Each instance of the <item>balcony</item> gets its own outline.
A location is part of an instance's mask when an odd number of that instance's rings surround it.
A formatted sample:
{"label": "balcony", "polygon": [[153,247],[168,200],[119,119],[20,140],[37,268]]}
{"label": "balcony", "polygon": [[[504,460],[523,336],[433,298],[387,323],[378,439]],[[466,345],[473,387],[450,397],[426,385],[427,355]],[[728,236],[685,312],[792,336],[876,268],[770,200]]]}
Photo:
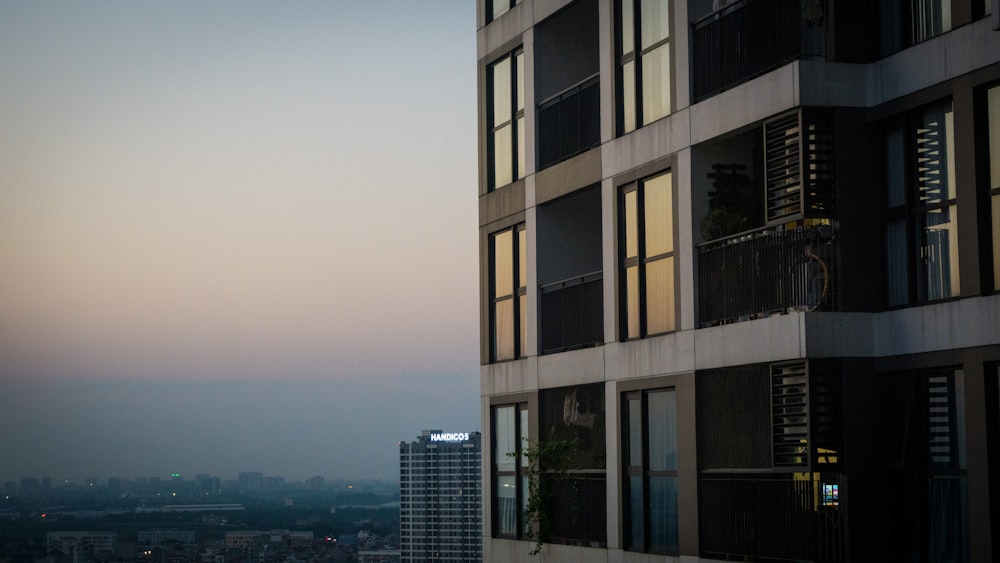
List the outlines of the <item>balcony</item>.
{"label": "balcony", "polygon": [[800,2],[789,2],[785,0],[742,0],[730,4],[697,20],[692,23],[692,45],[693,101],[698,102],[729,88],[775,69],[804,55],[822,56],[825,50],[824,15],[821,8],[812,8],[807,12],[802,9]]}
{"label": "balcony", "polygon": [[701,555],[712,559],[731,560],[802,561],[829,562],[842,560],[842,529],[839,502],[839,486],[835,477],[829,484],[802,477],[815,474],[796,474],[795,478],[775,478],[765,475],[746,475],[712,474],[703,476],[699,484],[699,515],[701,535]]}
{"label": "balcony", "polygon": [[793,311],[833,310],[835,291],[834,283],[835,255],[834,231],[830,223],[819,220],[806,225],[795,223],[777,227],[757,229],[698,245],[699,320],[701,328],[750,320]]}
{"label": "balcony", "polygon": [[548,354],[594,346],[603,344],[603,281],[601,271],[540,286],[540,349],[542,354]]}

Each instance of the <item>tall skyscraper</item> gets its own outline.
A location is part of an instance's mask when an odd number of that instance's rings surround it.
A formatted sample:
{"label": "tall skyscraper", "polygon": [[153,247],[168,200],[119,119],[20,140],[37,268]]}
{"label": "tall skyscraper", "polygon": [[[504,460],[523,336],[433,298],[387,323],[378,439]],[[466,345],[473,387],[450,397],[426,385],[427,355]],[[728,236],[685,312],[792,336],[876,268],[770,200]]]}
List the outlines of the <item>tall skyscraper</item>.
{"label": "tall skyscraper", "polygon": [[400,553],[402,562],[444,561],[473,562],[482,560],[481,477],[481,434],[477,432],[465,433],[443,432],[439,430],[424,430],[417,440],[409,443],[400,442]]}
{"label": "tall skyscraper", "polygon": [[1000,212],[1000,8],[997,0],[477,0],[481,393],[484,440],[484,561],[530,561],[539,539],[543,561],[765,560],[770,561],[1000,561]]}

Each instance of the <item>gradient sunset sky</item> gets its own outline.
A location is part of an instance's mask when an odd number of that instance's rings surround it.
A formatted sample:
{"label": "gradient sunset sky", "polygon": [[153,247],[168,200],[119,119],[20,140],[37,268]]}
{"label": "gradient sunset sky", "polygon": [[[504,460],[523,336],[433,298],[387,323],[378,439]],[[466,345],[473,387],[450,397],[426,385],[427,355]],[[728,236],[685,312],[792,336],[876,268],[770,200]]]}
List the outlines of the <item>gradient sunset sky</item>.
{"label": "gradient sunset sky", "polygon": [[300,477],[398,477],[398,440],[412,440],[422,428],[478,429],[478,316],[477,312],[475,6],[472,1],[318,0],[0,1],[0,481],[47,475],[55,479],[207,472],[228,478],[243,470]]}

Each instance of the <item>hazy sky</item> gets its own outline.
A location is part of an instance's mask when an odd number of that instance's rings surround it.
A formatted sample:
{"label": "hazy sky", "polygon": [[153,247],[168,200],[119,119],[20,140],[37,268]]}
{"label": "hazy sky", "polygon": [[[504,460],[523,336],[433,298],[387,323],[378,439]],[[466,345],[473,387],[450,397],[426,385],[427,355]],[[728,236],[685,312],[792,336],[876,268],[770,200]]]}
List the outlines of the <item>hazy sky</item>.
{"label": "hazy sky", "polygon": [[293,477],[398,477],[398,440],[412,440],[422,427],[473,431],[478,423],[478,358],[476,205],[475,10],[473,1],[316,0],[0,1],[0,480],[47,475],[73,478],[209,472],[228,477],[249,469]]}

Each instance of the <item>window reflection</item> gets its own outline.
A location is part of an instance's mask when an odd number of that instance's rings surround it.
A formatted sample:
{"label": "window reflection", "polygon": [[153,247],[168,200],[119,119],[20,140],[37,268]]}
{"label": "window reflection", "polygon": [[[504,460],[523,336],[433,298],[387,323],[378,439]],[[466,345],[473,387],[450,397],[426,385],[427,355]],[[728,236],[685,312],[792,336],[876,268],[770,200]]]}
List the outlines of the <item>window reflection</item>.
{"label": "window reflection", "polygon": [[492,416],[494,443],[492,451],[494,481],[493,504],[494,533],[498,536],[517,538],[524,535],[524,520],[523,515],[527,498],[527,483],[524,470],[526,466],[526,457],[521,454],[527,446],[528,424],[528,413],[526,404],[522,403],[493,407]]}
{"label": "window reflection", "polygon": [[623,261],[622,268],[624,287],[622,307],[623,314],[622,331],[624,339],[639,338],[643,336],[673,331],[676,327],[675,286],[674,280],[673,205],[672,174],[668,172],[629,185],[623,190],[621,203],[623,222],[621,237]]}
{"label": "window reflection", "polygon": [[885,139],[885,177],[887,212],[885,227],[886,302],[889,307],[908,304],[912,298],[922,302],[951,298],[960,295],[960,286],[954,157],[953,109],[949,100],[902,117],[901,125],[888,128]]}
{"label": "window reflection", "polygon": [[492,256],[491,287],[491,361],[500,361],[514,359],[520,357],[525,349],[527,305],[526,300],[526,244],[524,226],[519,225],[492,235],[490,239],[490,249]]}
{"label": "window reflection", "polygon": [[624,416],[628,423],[623,429],[627,434],[623,437],[629,452],[625,465],[627,491],[623,495],[627,517],[626,526],[626,550],[675,555],[678,551],[678,537],[676,395],[672,388],[628,393],[624,406]]}
{"label": "window reflection", "polygon": [[[670,114],[671,98],[669,0],[638,0],[639,8],[637,12],[634,0],[622,0],[619,7],[618,20],[618,59],[620,83],[618,89],[618,133],[623,134]],[[640,30],[638,38],[635,32],[636,28]]]}
{"label": "window reflection", "polygon": [[492,190],[509,184],[524,175],[525,171],[524,145],[525,141],[524,129],[523,52],[518,50],[493,63],[488,69],[489,73],[491,101],[489,105],[489,122],[491,133],[489,139],[490,169],[488,189]]}
{"label": "window reflection", "polygon": [[989,169],[989,179],[992,227],[991,235],[993,263],[993,290],[1000,290],[1000,86],[994,86],[986,91],[987,114]]}

